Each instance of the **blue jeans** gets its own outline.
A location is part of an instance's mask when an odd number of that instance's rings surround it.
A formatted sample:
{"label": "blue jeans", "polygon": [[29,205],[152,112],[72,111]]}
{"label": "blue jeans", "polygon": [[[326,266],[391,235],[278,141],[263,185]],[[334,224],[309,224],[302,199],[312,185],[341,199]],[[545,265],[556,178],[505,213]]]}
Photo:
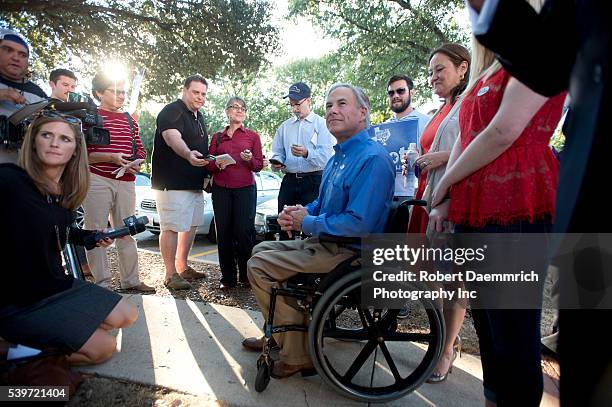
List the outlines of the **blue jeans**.
{"label": "blue jeans", "polygon": [[[501,407],[506,406],[539,406],[543,390],[543,379],[541,367],[540,331],[541,309],[480,309],[472,308],[472,315],[478,336],[483,374],[484,397]],[[523,221],[507,225],[497,225],[491,224],[478,228],[456,225],[454,233],[546,233],[551,231],[552,225],[550,218],[532,223]]]}

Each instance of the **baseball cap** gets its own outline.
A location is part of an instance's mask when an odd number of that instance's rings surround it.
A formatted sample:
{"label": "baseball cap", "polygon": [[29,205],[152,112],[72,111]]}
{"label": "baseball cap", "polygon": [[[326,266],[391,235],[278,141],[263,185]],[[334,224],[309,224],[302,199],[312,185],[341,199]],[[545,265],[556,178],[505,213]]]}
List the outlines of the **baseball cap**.
{"label": "baseball cap", "polygon": [[301,100],[310,97],[311,91],[309,87],[305,83],[301,82],[297,82],[290,86],[288,94],[282,98],[289,98],[293,100]]}
{"label": "baseball cap", "polygon": [[15,42],[20,44],[24,46],[27,50],[28,54],[30,53],[30,46],[26,39],[23,36],[16,32],[12,30],[8,29],[0,29],[0,40],[7,40]]}

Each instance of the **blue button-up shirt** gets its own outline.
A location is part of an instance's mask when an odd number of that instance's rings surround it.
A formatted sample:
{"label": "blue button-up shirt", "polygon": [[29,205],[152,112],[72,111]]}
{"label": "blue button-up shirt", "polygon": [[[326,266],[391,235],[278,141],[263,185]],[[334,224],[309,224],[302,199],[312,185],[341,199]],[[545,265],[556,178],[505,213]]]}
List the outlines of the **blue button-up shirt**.
{"label": "blue button-up shirt", "polygon": [[[325,166],[330,158],[334,153],[333,146],[336,142],[335,138],[330,133],[326,126],[325,120],[313,112],[302,120],[293,117],[284,122],[277,130],[272,145],[272,158],[280,161],[286,165],[285,172],[294,173],[300,173],[317,171],[321,171]],[[292,144],[302,145],[308,149],[308,157],[304,158],[294,156],[291,152],[291,148]]]}
{"label": "blue button-up shirt", "polygon": [[305,206],[309,214],[302,220],[302,229],[305,233],[317,236],[322,233],[344,236],[361,236],[372,233],[383,233],[386,224],[393,195],[395,173],[393,163],[385,149],[378,143],[370,139],[365,129],[347,140],[334,146],[335,154],[325,168],[318,198],[313,202]]}

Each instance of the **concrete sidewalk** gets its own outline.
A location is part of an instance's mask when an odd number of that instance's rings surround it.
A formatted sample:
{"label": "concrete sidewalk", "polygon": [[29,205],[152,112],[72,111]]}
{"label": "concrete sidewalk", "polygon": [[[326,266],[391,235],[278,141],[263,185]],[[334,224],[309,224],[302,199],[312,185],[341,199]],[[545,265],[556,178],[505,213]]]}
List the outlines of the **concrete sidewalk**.
{"label": "concrete sidewalk", "polygon": [[[130,295],[129,299],[138,306],[140,314],[135,325],[120,332],[118,338],[120,350],[111,360],[104,364],[80,369],[86,372],[151,385],[160,386],[197,395],[215,405],[240,406],[342,406],[365,405],[351,401],[335,392],[317,376],[306,378],[296,376],[283,380],[272,379],[267,389],[259,394],[254,389],[257,354],[242,349],[241,342],[244,337],[261,335],[262,318],[259,313],[231,307],[153,296]],[[455,364],[453,372],[445,383],[436,385],[426,384],[402,399],[386,404],[390,406],[483,406],[482,385],[482,375],[479,358],[464,354]],[[553,406],[557,404],[555,398],[546,392],[542,405]]]}

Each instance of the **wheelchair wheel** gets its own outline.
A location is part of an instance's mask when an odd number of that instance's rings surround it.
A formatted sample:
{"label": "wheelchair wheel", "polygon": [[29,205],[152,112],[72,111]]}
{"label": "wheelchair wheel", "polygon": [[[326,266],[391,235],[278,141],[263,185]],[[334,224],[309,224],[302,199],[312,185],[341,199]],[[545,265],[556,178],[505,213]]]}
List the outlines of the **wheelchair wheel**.
{"label": "wheelchair wheel", "polygon": [[257,373],[255,381],[255,390],[258,392],[263,392],[267,387],[270,381],[271,367],[264,357],[260,357],[257,362]]}
{"label": "wheelchair wheel", "polygon": [[400,310],[361,308],[361,270],[356,270],[346,275],[326,289],[314,308],[308,338],[310,353],[317,371],[325,382],[344,396],[363,402],[387,402],[404,396],[419,387],[432,373],[442,350],[445,330],[442,314],[431,301],[423,300],[411,302],[411,317],[420,315],[418,326],[398,324],[397,315]]}

